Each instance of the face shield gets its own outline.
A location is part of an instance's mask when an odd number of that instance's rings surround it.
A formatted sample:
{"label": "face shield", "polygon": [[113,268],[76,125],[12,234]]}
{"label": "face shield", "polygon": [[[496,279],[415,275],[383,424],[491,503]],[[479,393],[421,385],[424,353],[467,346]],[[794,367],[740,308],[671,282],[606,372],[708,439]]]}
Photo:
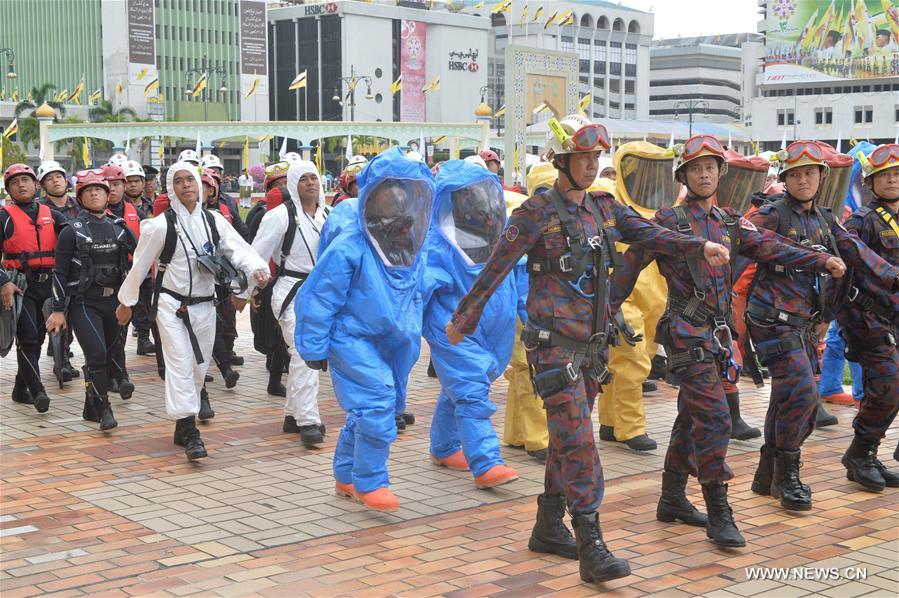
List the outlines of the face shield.
{"label": "face shield", "polygon": [[851,180],[853,161],[851,157],[844,154],[838,154],[834,152],[826,157],[826,162],[830,168],[827,176],[822,182],[817,201],[818,205],[831,209],[836,216],[841,216],[844,203],[849,192]]}
{"label": "face shield", "polygon": [[617,173],[616,184],[616,196],[619,201],[643,211],[645,215],[651,215],[660,208],[673,205],[680,191],[681,185],[673,179],[672,172],[674,157],[670,155],[662,148],[647,142],[638,141],[625,144],[619,147],[615,153],[614,160]]}
{"label": "face shield", "polygon": [[428,228],[432,197],[432,190],[423,180],[407,179],[393,179],[387,178],[377,183],[371,191],[366,193],[363,215],[366,233],[376,249],[385,265],[403,267],[412,265],[422,245]]}
{"label": "face shield", "polygon": [[727,171],[720,179],[717,193],[718,205],[723,208],[728,207],[743,215],[749,210],[751,203],[751,194],[765,190],[769,167],[769,162],[760,156],[745,157],[735,152],[726,151]]}
{"label": "face shield", "polygon": [[494,179],[485,179],[455,190],[451,192],[451,200],[443,202],[438,217],[441,229],[446,238],[473,264],[482,264],[487,260],[504,227],[505,219],[505,203],[501,189]]}

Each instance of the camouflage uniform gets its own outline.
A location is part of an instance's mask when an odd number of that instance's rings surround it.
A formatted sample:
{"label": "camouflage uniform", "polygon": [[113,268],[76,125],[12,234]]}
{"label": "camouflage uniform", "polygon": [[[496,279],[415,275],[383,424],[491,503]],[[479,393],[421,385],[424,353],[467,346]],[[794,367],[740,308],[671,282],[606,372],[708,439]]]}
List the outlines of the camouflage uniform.
{"label": "camouflage uniform", "polygon": [[[751,287],[747,310],[749,331],[763,365],[768,367],[773,380],[764,433],[765,445],[783,450],[799,450],[805,438],[814,430],[818,393],[814,375],[819,371],[817,354],[818,336],[812,327],[824,318],[820,307],[829,307],[817,296],[818,277],[810,271],[777,271],[772,266],[761,266]],[[899,268],[888,264],[831,217],[830,230],[840,255],[862,280],[891,289],[895,286]],[[827,235],[814,213],[804,210],[799,202],[786,194],[794,223],[798,223],[798,230],[792,223],[786,236],[793,241],[825,246]],[[765,204],[749,219],[760,228],[778,231],[780,216],[773,204]],[[757,315],[760,310],[773,315],[772,322]],[[818,206],[822,213],[828,209]]]}
{"label": "camouflage uniform", "polygon": [[[611,301],[613,309],[627,297],[643,267],[655,260],[668,283],[669,293],[668,307],[657,328],[656,337],[665,347],[670,366],[679,381],[678,411],[665,461],[665,471],[696,475],[701,483],[725,482],[734,476],[725,462],[731,427],[731,419],[720,373],[719,359],[726,365],[729,355],[724,354],[713,339],[714,318],[718,317],[723,325],[730,325],[733,276],[731,265],[718,266],[700,265],[704,297],[697,312],[690,308],[691,317],[685,313],[691,301],[698,302],[688,260],[681,256],[662,256],[634,246],[626,254],[624,267],[615,271]],[[709,214],[697,201],[687,201],[682,207],[694,234],[728,247],[731,252],[759,261],[781,263],[793,267],[826,272],[825,263],[830,256],[790,244],[771,231],[761,231],[733,210],[716,208]],[[674,208],[661,208],[653,218],[666,228],[679,230]],[[740,236],[738,242],[731,238],[732,233]]]}
{"label": "camouflage uniform", "polygon": [[[590,366],[584,364],[575,370],[576,380],[565,387],[542,396],[546,408],[550,439],[547,456],[545,485],[547,495],[564,494],[571,515],[594,513],[602,500],[604,484],[599,456],[594,443],[591,412],[599,386],[596,373]],[[504,233],[471,289],[458,306],[452,320],[457,330],[465,335],[473,333],[490,296],[526,252],[530,262],[558,263],[570,251],[560,218],[548,194],[531,197],[512,213]],[[588,194],[582,205],[563,197],[564,206],[577,224],[582,239],[593,239],[605,234],[610,242],[640,243],[650,249],[670,254],[702,255],[704,240],[689,237],[655,226],[632,210],[615,201],[611,194]],[[592,334],[594,276],[581,276],[579,291],[576,277],[561,273],[555,274],[531,272],[527,305],[529,326],[549,331],[579,343],[586,343]],[[527,358],[538,384],[545,375],[579,362],[574,350],[559,346],[540,345],[529,347]],[[603,222],[595,222],[587,202],[592,202]]]}
{"label": "camouflage uniform", "polygon": [[[870,277],[863,277],[857,281],[858,295],[853,292],[850,296],[856,300],[845,303],[837,318],[843,335],[847,341],[847,355],[861,364],[864,393],[858,413],[852,424],[857,434],[876,443],[882,438],[896,416],[899,405],[899,356],[896,345],[897,323],[899,319],[899,295]],[[876,200],[856,211],[846,222],[846,228],[886,261],[895,266],[899,266],[899,235],[875,210],[880,207],[896,223],[897,216],[885,203]],[[880,316],[862,306],[872,300]],[[892,313],[892,322],[883,316]]]}

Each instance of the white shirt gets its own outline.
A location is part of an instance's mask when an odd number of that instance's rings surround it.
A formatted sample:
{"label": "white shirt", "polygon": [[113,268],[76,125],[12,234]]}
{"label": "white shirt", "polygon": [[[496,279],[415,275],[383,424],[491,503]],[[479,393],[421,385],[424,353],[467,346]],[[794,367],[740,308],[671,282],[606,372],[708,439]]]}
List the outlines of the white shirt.
{"label": "white shirt", "polygon": [[247,175],[241,175],[238,179],[238,183],[240,187],[251,187],[254,185],[254,181],[252,177]]}
{"label": "white shirt", "polygon": [[[211,232],[208,227],[202,210],[197,205],[191,214],[176,198],[171,204],[177,216],[178,238],[172,258],[166,269],[162,286],[182,295],[194,297],[212,296],[214,292],[214,277],[198,265],[194,247],[202,254],[207,243],[212,246]],[[133,265],[118,293],[119,302],[130,307],[138,301],[139,287],[152,266],[157,263],[164,246],[167,228],[165,214],[141,222],[139,241],[133,257]],[[220,214],[212,211],[212,219],[220,238],[218,251],[229,259],[236,268],[244,272],[249,280],[253,280],[252,273],[258,270],[267,270],[268,265]]]}

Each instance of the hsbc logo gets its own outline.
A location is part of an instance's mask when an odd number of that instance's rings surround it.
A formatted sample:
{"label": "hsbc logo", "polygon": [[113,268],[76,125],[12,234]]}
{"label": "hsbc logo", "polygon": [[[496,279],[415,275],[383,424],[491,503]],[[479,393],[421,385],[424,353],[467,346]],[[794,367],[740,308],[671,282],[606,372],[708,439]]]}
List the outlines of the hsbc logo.
{"label": "hsbc logo", "polygon": [[326,3],[323,3],[311,5],[304,5],[304,16],[315,16],[325,14],[331,14],[337,12],[337,5],[333,2]]}

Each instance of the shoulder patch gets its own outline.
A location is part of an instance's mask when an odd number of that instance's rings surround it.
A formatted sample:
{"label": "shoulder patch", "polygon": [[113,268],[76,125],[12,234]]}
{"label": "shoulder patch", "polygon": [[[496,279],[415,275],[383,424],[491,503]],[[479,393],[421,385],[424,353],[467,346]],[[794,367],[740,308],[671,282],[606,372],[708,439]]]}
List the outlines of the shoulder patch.
{"label": "shoulder patch", "polygon": [[751,231],[755,232],[759,229],[750,221],[744,217],[740,217],[739,222],[741,228]]}
{"label": "shoulder patch", "polygon": [[615,217],[607,220],[606,219],[603,223],[603,228],[606,229],[614,228],[616,225],[616,221]]}
{"label": "shoulder patch", "polygon": [[891,237],[893,237],[897,236],[896,232],[890,229],[884,229],[879,232],[879,236],[882,238]]}
{"label": "shoulder patch", "polygon": [[505,238],[508,242],[514,242],[518,237],[520,233],[519,228],[515,225],[509,225],[506,229],[504,234]]}

